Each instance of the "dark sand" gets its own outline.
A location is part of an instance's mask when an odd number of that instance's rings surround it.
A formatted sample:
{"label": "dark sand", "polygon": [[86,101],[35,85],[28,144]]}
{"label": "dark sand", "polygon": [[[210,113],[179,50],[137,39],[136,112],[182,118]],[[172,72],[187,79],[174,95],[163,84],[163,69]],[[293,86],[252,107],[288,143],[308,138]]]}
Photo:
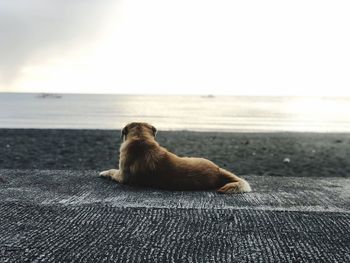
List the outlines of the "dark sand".
{"label": "dark sand", "polygon": [[[350,177],[350,134],[285,133],[224,133],[177,131],[159,131],[157,138],[160,144],[180,156],[193,156],[207,158],[239,175],[262,175],[287,176]],[[118,161],[118,151],[120,144],[120,131],[112,130],[74,130],[0,129],[0,168],[19,169],[59,169],[82,170],[102,170],[117,167]],[[284,162],[284,158],[289,158],[290,162]]]}

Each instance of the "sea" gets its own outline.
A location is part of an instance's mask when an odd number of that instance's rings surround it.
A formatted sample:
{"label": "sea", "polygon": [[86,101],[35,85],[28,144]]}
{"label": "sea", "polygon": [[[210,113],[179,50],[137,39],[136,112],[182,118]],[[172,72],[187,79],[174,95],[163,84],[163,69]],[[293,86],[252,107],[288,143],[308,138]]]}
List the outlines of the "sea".
{"label": "sea", "polygon": [[334,132],[343,133],[350,132],[350,97],[295,97],[233,96],[193,95],[189,96],[139,95],[80,94],[19,93],[0,93],[0,128],[27,128],[50,129],[120,129],[127,123],[137,121],[149,122],[161,130],[181,130],[227,132]]}

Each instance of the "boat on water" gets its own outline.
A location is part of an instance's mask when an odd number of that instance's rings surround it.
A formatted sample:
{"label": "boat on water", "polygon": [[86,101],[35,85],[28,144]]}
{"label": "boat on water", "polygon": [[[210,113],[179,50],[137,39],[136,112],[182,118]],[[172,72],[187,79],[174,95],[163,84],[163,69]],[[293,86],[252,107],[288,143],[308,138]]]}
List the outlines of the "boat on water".
{"label": "boat on water", "polygon": [[200,97],[204,98],[215,98],[215,96],[211,94],[202,96]]}
{"label": "boat on water", "polygon": [[62,95],[51,93],[42,93],[38,95],[37,94],[37,98],[48,98],[57,99],[62,98]]}

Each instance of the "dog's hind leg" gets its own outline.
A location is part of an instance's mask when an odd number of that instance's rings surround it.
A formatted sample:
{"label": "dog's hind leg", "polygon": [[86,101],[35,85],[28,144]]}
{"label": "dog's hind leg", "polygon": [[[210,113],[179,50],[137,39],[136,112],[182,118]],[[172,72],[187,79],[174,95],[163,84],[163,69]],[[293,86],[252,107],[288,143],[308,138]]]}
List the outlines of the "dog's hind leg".
{"label": "dog's hind leg", "polygon": [[238,193],[251,192],[251,188],[248,182],[245,180],[222,168],[219,168],[221,175],[226,179],[230,181],[216,191],[223,193]]}
{"label": "dog's hind leg", "polygon": [[103,177],[107,177],[112,179],[113,180],[117,181],[119,183],[123,183],[123,177],[119,170],[115,169],[111,169],[109,170],[103,171],[99,173],[99,176]]}

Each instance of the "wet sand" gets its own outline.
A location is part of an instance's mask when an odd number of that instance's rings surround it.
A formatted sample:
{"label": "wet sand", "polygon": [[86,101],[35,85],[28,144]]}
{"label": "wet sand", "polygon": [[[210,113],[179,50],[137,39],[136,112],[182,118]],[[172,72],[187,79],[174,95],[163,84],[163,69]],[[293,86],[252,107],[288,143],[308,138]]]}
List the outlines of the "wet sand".
{"label": "wet sand", "polygon": [[[350,134],[296,133],[227,133],[205,132],[175,131],[159,131],[157,139],[162,146],[181,156],[192,156],[208,158],[219,165],[240,175],[314,177],[350,177]],[[0,129],[0,168],[15,169],[43,169],[100,170],[117,167],[118,161],[118,151],[120,144],[120,131],[114,130],[61,130],[39,129]]]}

